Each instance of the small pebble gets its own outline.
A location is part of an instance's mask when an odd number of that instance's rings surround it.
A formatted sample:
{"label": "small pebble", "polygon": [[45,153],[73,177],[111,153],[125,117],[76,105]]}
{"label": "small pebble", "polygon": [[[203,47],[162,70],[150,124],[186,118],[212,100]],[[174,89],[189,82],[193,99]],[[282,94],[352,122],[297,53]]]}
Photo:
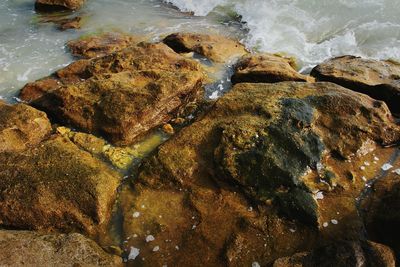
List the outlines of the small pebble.
{"label": "small pebble", "polygon": [[392,172],[396,173],[398,175],[400,175],[400,169],[397,169]]}
{"label": "small pebble", "polygon": [[383,171],[386,171],[394,167],[391,165],[392,164],[387,163],[385,164],[381,167]]}
{"label": "small pebble", "polygon": [[146,242],[150,242],[155,240],[154,236],[153,235],[149,235],[147,236],[146,237]]}
{"label": "small pebble", "polygon": [[293,233],[297,231],[294,229],[289,229],[291,233],[292,232]]}
{"label": "small pebble", "polygon": [[334,219],[332,219],[331,222],[332,224],[337,225],[338,223],[338,221]]}
{"label": "small pebble", "polygon": [[257,262],[253,262],[252,265],[252,267],[260,267],[260,264]]}
{"label": "small pebble", "polygon": [[361,165],[360,170],[365,170],[365,166],[362,166]]}
{"label": "small pebble", "polygon": [[323,225],[323,227],[326,227],[324,228],[328,227],[328,222],[324,222]]}
{"label": "small pebble", "polygon": [[364,175],[362,178],[363,181],[367,181],[366,177]]}
{"label": "small pebble", "polygon": [[379,159],[379,158],[375,156],[374,159],[374,161],[378,161]]}
{"label": "small pebble", "polygon": [[134,212],[133,215],[134,218],[138,218],[140,216],[140,212]]}
{"label": "small pebble", "polygon": [[153,249],[153,252],[155,252],[159,251],[160,247],[159,246],[155,246]]}
{"label": "small pebble", "polygon": [[320,191],[316,193],[315,198],[316,200],[320,200],[324,199],[324,196],[322,191]]}
{"label": "small pebble", "polygon": [[364,163],[365,166],[370,166],[370,163],[366,161]]}
{"label": "small pebble", "polygon": [[130,248],[130,254],[129,252],[128,258],[129,260],[133,260],[137,258],[136,257],[140,254],[140,249],[133,247]]}

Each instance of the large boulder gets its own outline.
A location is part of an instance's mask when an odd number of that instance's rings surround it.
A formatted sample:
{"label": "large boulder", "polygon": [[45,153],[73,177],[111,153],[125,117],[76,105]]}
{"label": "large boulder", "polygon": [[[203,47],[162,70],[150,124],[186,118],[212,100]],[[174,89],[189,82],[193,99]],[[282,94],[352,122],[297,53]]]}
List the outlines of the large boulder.
{"label": "large boulder", "polygon": [[400,113],[400,63],[392,61],[381,61],[351,56],[345,56],[331,59],[317,66],[312,70],[311,75],[315,77],[319,81],[326,81],[333,82],[348,88],[368,95],[379,100],[385,101],[393,113]]}
{"label": "large boulder", "polygon": [[344,267],[353,267],[368,266],[373,267],[377,266],[394,267],[396,266],[396,259],[392,250],[384,245],[368,241],[364,242],[340,242],[319,248],[309,252],[298,253],[292,256],[279,259],[274,262],[273,267],[312,267],[316,266],[323,267],[329,267],[333,266]]}
{"label": "large boulder", "polygon": [[107,165],[80,149],[67,139],[56,135],[36,146],[20,152],[0,152],[0,225],[10,228],[43,230],[76,231],[84,232],[90,235],[94,235],[109,221],[116,194],[116,190],[120,181],[120,174],[110,169]]}
{"label": "large boulder", "polygon": [[244,46],[238,42],[229,38],[223,36],[215,35],[198,34],[188,33],[176,33],[169,35],[164,39],[164,43],[171,47],[175,52],[182,53],[195,52],[215,62],[220,63],[227,63],[231,60],[244,55],[248,53],[247,52]]}
{"label": "large boulder", "polygon": [[58,10],[63,9],[76,10],[82,7],[85,1],[86,0],[36,0],[35,5],[36,10],[45,11]]}
{"label": "large boulder", "polygon": [[[398,259],[400,259],[400,235],[397,227],[400,225],[400,160],[398,157],[396,161],[391,163],[392,168],[385,173],[381,175],[379,180],[372,184],[371,189],[362,201],[362,212],[365,222],[367,232],[370,239],[390,246],[394,249],[397,255]],[[397,156],[400,154],[398,151]]]}
{"label": "large boulder", "polygon": [[132,35],[115,32],[111,32],[102,34],[86,36],[75,40],[72,40],[67,43],[68,48],[74,56],[85,58],[91,58],[104,56],[107,54],[121,50],[127,47],[135,44],[141,41],[141,38]]}
{"label": "large boulder", "polygon": [[[141,43],[135,46],[131,46],[121,51],[90,60],[81,60],[73,63],[62,70],[56,72],[55,76],[26,86],[21,93],[21,98],[25,100],[31,100],[31,104],[43,110],[60,121],[89,132],[103,135],[110,141],[116,144],[123,145],[131,144],[140,136],[146,133],[151,129],[167,122],[181,109],[187,104],[202,97],[202,82],[204,78],[204,74],[199,64],[195,61],[184,58],[163,44],[155,44]],[[58,87],[51,87],[57,83]]]}
{"label": "large boulder", "polygon": [[[400,139],[400,128],[394,123],[386,104],[330,83],[314,83],[287,82],[271,84],[239,84],[215,103],[210,111],[162,145],[155,154],[144,162],[135,181],[133,194],[122,194],[121,204],[124,215],[123,229],[126,240],[126,256],[130,263],[151,266],[166,264],[200,266],[250,266],[254,261],[264,265],[272,264],[275,259],[301,251],[309,250],[319,245],[341,239],[358,240],[362,229],[362,222],[358,215],[356,199],[364,188],[366,182],[380,172],[380,164],[391,157],[393,150],[380,147],[397,143]],[[379,164],[372,164],[376,155],[380,157]]]}
{"label": "large boulder", "polygon": [[295,69],[296,66],[293,58],[289,58],[279,55],[269,54],[266,53],[262,54],[255,54],[247,55],[241,58],[235,67],[235,72],[231,79],[233,84],[246,82],[255,83],[270,83],[286,81],[306,81],[311,80],[310,78],[297,72]]}
{"label": "large boulder", "polygon": [[0,100],[0,153],[5,152],[18,151],[26,149],[30,146],[34,146],[41,142],[46,137],[51,133],[51,125],[45,113],[24,104],[8,105]]}
{"label": "large boulder", "polygon": [[92,266],[122,266],[122,261],[120,257],[110,255],[106,253],[93,241],[77,233],[71,234],[50,234],[46,235],[27,231],[10,231],[0,230],[0,265],[3,266]]}

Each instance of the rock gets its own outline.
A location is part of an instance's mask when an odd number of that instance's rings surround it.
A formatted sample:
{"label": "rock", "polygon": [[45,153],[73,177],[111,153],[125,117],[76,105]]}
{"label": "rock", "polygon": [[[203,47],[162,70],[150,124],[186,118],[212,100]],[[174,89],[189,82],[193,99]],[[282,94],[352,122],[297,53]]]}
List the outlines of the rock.
{"label": "rock", "polygon": [[37,81],[26,84],[22,89],[19,95],[19,97],[23,100],[27,102],[30,102],[41,97],[42,96],[47,92],[52,90],[60,86],[60,82],[55,78],[49,77]]}
{"label": "rock", "polygon": [[[329,83],[317,83],[285,82],[272,84],[239,84],[217,101],[208,113],[200,117],[192,124],[184,128],[161,146],[153,156],[144,161],[134,182],[133,192],[129,195],[129,188],[122,191],[121,208],[125,215],[123,227],[126,256],[134,249],[140,249],[140,255],[129,263],[147,266],[170,265],[247,266],[257,261],[261,266],[267,266],[280,257],[288,256],[300,251],[307,251],[334,240],[358,240],[362,229],[362,222],[358,215],[355,200],[364,188],[364,183],[359,166],[372,157],[372,148],[384,160],[390,158],[393,150],[381,148],[379,144],[395,144],[400,138],[400,128],[393,122],[387,106],[366,96]],[[380,166],[372,166],[364,172],[373,175],[380,172]],[[345,175],[346,171],[352,171],[357,179],[351,182]],[[154,241],[145,242],[150,234]],[[158,245],[159,251],[152,251]]]}
{"label": "rock", "polygon": [[284,81],[306,81],[310,79],[306,76],[298,73],[295,69],[295,64],[294,59],[272,54],[253,54],[242,57],[236,65],[234,74],[232,77],[232,83],[236,84],[237,83],[247,82],[256,83],[272,83]]}
{"label": "rock", "polygon": [[227,38],[223,36],[215,35],[196,34],[188,33],[175,33],[168,36],[164,39],[164,43],[171,47],[175,52],[182,53],[195,52],[215,62],[220,63],[228,62],[236,57],[239,57],[247,54],[245,47],[238,42],[234,40]]}
{"label": "rock", "polygon": [[22,229],[30,229],[51,231],[56,230],[69,232],[74,231],[84,232],[93,236],[100,228],[108,223],[111,213],[120,179],[120,175],[111,169],[102,162],[94,158],[88,153],[81,150],[71,142],[60,136],[54,136],[37,146],[21,152],[0,152],[0,224],[4,227]]}
{"label": "rock", "polygon": [[65,9],[74,10],[80,9],[83,5],[85,1],[86,0],[36,0],[35,5],[36,10],[43,11],[49,11]]}
{"label": "rock", "polygon": [[[186,104],[202,97],[202,83],[204,75],[199,64],[194,61],[182,57],[163,44],[149,44],[143,43],[103,57],[85,61],[76,62],[56,73],[64,85],[49,91],[41,97],[30,102],[31,104],[47,112],[62,122],[66,123],[90,133],[100,134],[104,136],[111,142],[118,145],[128,145],[153,128],[161,125],[171,120],[180,109],[184,108]],[[29,88],[35,88],[37,85],[25,87],[21,95],[30,96]]]}
{"label": "rock", "polygon": [[37,110],[24,104],[10,105],[6,104],[0,100],[0,153],[7,152],[20,151],[26,149],[30,146],[34,146],[41,142],[46,137],[51,133],[51,125],[45,113]]}
{"label": "rock", "polygon": [[400,172],[400,160],[397,158],[394,168],[390,170],[372,185],[372,189],[363,201],[361,206],[363,211],[366,227],[366,229],[370,239],[382,243],[391,247],[394,249],[399,260],[400,256],[400,235],[398,229],[400,222],[400,175],[393,171],[393,169],[398,172]]}
{"label": "rock", "polygon": [[110,53],[115,52],[127,47],[138,43],[143,40],[139,37],[121,33],[115,32],[111,32],[98,35],[92,35],[83,37],[76,40],[69,41],[67,44],[68,49],[71,51],[72,55],[79,57],[88,58],[100,57]]}
{"label": "rock", "polygon": [[380,61],[351,56],[345,56],[341,57],[330,59],[314,68],[310,74],[320,81],[328,81],[333,82],[348,88],[368,95],[376,99],[385,101],[393,113],[400,113],[400,105],[398,104],[400,100],[400,63],[388,60],[389,61]]}
{"label": "rock", "polygon": [[122,266],[122,262],[121,258],[107,254],[93,241],[77,233],[69,234],[48,234],[46,235],[34,232],[26,231],[10,231],[0,230],[0,266],[23,266],[27,265],[36,266]]}
{"label": "rock", "polygon": [[306,267],[319,266],[323,267],[334,266],[342,267],[375,266],[380,266],[395,267],[396,260],[393,252],[389,247],[369,241],[365,242],[341,242],[316,249],[310,252],[298,253],[292,256],[279,259],[274,262],[273,267]]}
{"label": "rock", "polygon": [[78,16],[79,17],[72,17],[74,18],[60,20],[58,23],[59,24],[58,29],[62,31],[70,29],[80,29],[81,27],[81,22],[82,18]]}

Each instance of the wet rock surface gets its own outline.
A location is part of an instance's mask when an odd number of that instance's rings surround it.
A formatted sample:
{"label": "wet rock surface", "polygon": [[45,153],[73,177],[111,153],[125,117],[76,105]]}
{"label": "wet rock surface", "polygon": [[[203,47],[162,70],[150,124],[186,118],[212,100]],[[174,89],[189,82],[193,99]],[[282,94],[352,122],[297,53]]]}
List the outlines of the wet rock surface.
{"label": "wet rock surface", "polygon": [[201,34],[183,33],[176,33],[168,36],[164,39],[164,43],[171,47],[175,52],[182,53],[195,52],[215,62],[220,63],[228,62],[231,60],[244,55],[247,54],[245,47],[237,41],[222,36]]}
{"label": "wet rock surface", "polygon": [[273,267],[293,267],[336,266],[340,267],[363,266],[375,266],[396,267],[396,260],[393,252],[390,248],[383,245],[368,241],[366,242],[341,242],[316,249],[311,252],[298,253],[290,257],[282,258],[274,262]]}
{"label": "wet rock surface", "polygon": [[[136,46],[132,46],[118,52],[102,57],[89,60],[80,60],[59,71],[52,77],[25,86],[21,93],[21,98],[25,100],[32,100],[31,104],[43,110],[60,121],[88,132],[103,135],[111,142],[121,145],[127,145],[133,143],[139,136],[144,134],[151,129],[167,122],[182,108],[188,103],[202,97],[202,83],[204,75],[199,64],[192,60],[182,57],[163,44],[153,44],[141,43]],[[57,83],[59,87],[52,88]]]}
{"label": "wet rock surface", "polygon": [[264,53],[266,54],[255,54],[247,55],[241,58],[235,67],[235,72],[231,79],[233,84],[246,82],[259,83],[270,83],[286,81],[304,81],[313,80],[308,77],[297,72],[294,58],[288,58],[283,56]]}
{"label": "wet rock surface", "polygon": [[51,126],[46,114],[31,107],[24,104],[8,105],[0,100],[0,153],[5,152],[21,151],[31,146],[35,146],[51,133]]}
{"label": "wet rock surface", "polygon": [[123,266],[121,258],[107,254],[93,241],[79,234],[42,234],[26,231],[10,231],[0,230],[0,265],[5,266],[24,266],[28,265],[33,266]]}
{"label": "wet rock surface", "polygon": [[400,63],[392,61],[380,61],[351,56],[344,56],[341,57],[330,59],[314,68],[310,74],[320,81],[330,81],[351,89],[368,95],[376,99],[381,100],[386,102],[392,112],[399,114],[400,112],[400,105],[398,104],[400,100]]}
{"label": "wet rock surface", "polygon": [[116,190],[120,181],[120,175],[112,170],[102,162],[94,158],[88,153],[81,150],[71,142],[62,137],[56,135],[34,147],[21,152],[0,152],[0,224],[5,227],[17,229],[30,229],[51,231],[55,230],[68,232],[75,231],[83,232],[92,236],[101,230],[101,226],[109,221],[111,214],[111,209],[116,196]]}
{"label": "wet rock surface", "polygon": [[41,11],[50,11],[67,9],[72,10],[76,10],[82,7],[85,1],[86,0],[36,0],[35,5],[36,10]]}
{"label": "wet rock surface", "polygon": [[[389,159],[394,151],[380,146],[398,143],[400,136],[400,128],[394,123],[386,105],[363,95],[329,83],[308,83],[289,82],[272,84],[238,84],[228,93],[218,100],[208,113],[180,132],[159,148],[156,154],[144,162],[133,186],[133,194],[124,195],[120,205],[124,215],[123,230],[125,238],[125,256],[130,265],[141,264],[148,266],[168,264],[199,266],[205,264],[209,266],[248,266],[257,261],[262,266],[273,263],[276,259],[301,251],[308,251],[322,244],[342,239],[359,240],[363,226],[357,210],[356,199],[362,192],[366,181],[376,176],[380,171],[380,163]],[[364,163],[378,156],[381,160],[373,165]]]}
{"label": "wet rock surface", "polygon": [[395,162],[393,162],[385,168],[390,168],[381,178],[371,185],[370,194],[361,202],[361,206],[368,236],[372,240],[385,244],[393,248],[396,253],[398,259],[400,259],[400,235],[397,228],[400,222],[400,170],[399,166],[400,160],[397,158]]}
{"label": "wet rock surface", "polygon": [[68,48],[74,56],[85,58],[91,58],[104,56],[107,54],[121,50],[126,47],[131,46],[138,43],[143,40],[139,37],[121,33],[116,32],[112,33],[108,33],[93,35],[82,37],[76,40],[69,41],[67,44]]}

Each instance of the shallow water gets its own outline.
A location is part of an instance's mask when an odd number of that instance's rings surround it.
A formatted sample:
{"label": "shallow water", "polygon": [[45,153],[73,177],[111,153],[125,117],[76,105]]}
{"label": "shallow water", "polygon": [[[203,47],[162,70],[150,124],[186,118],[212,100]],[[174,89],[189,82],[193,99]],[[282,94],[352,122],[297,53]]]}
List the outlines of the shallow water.
{"label": "shallow water", "polygon": [[196,15],[204,15],[223,12],[228,13],[234,12],[241,16],[249,32],[244,41],[248,47],[264,51],[289,53],[297,57],[305,70],[330,57],[346,54],[350,54],[382,59],[400,59],[400,1],[396,0],[341,0],[335,1],[325,0],[195,0],[168,0],[185,11],[193,10]]}
{"label": "shallow water", "polygon": [[[59,31],[53,23],[44,23],[46,15],[36,13],[33,8],[34,0],[1,0],[0,5],[0,96],[9,99],[16,95],[19,89],[28,82],[48,75],[54,71],[70,63],[72,59],[65,49],[65,43],[69,40],[76,38],[81,35],[95,32],[110,31],[119,31],[148,36],[152,40],[156,40],[161,35],[179,31],[213,32],[231,36],[238,36],[242,33],[239,22],[229,21],[225,17],[216,13],[206,17],[194,17],[189,14],[184,14],[171,5],[155,0],[104,0],[88,1],[85,7],[76,13],[84,17],[82,30]],[[75,15],[67,13],[63,16]]]}

